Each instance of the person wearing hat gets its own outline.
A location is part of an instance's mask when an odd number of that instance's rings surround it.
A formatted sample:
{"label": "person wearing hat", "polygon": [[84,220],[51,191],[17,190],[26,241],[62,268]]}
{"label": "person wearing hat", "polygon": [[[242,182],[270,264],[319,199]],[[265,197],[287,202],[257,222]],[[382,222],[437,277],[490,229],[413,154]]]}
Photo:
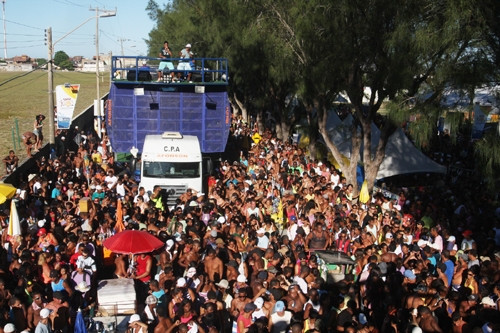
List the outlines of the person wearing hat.
{"label": "person wearing hat", "polygon": [[191,64],[191,60],[194,56],[193,52],[191,50],[191,44],[189,43],[185,45],[185,47],[179,53],[179,57],[183,60],[180,60],[178,66],[177,65],[178,76],[178,80],[182,79],[181,78],[181,74],[185,74],[180,72],[182,71],[189,71],[186,78],[188,82],[189,81],[191,80],[191,72],[190,72],[192,69]]}
{"label": "person wearing hat", "polygon": [[461,243],[460,248],[461,250],[465,251],[473,249],[477,249],[477,245],[475,241],[472,238],[472,234],[473,234],[471,230],[467,229],[462,234],[464,238]]}
{"label": "person wearing hat", "polygon": [[257,297],[254,301],[253,303],[255,304],[256,308],[254,312],[252,314],[252,319],[254,322],[260,318],[265,317],[263,318],[268,318],[269,316],[269,311],[263,307],[265,302],[263,298],[261,297]]}
{"label": "person wearing hat", "polygon": [[148,327],[155,327],[158,322],[157,309],[158,299],[153,295],[149,295],[146,299],[145,304],[146,302],[146,305],[144,309],[142,317],[143,317],[145,322],[147,323]]}
{"label": "person wearing hat", "polygon": [[39,315],[39,320],[34,331],[36,333],[48,333],[53,331],[53,325],[51,324],[51,320],[52,320],[56,317],[57,313],[46,308],[44,308],[40,310]]}
{"label": "person wearing hat", "polygon": [[8,323],[4,326],[3,331],[6,333],[15,333],[16,331],[15,325],[11,323]]}
{"label": "person wearing hat", "polygon": [[148,325],[142,322],[140,316],[137,314],[132,314],[130,318],[127,332],[132,333],[147,333],[148,331]]}
{"label": "person wearing hat", "polygon": [[56,246],[59,244],[55,236],[50,232],[48,232],[46,228],[40,228],[37,233],[38,239],[36,247],[41,250],[44,251],[45,249],[51,245]]}
{"label": "person wearing hat", "polygon": [[265,229],[262,227],[257,230],[257,247],[265,251],[268,249],[269,245],[269,239],[265,234]]}
{"label": "person wearing hat", "polygon": [[218,283],[215,283],[215,286],[218,288],[217,293],[224,304],[226,309],[230,309],[231,307],[231,303],[233,299],[232,295],[228,293],[229,282],[225,279],[221,279]]}
{"label": "person wearing hat", "polygon": [[287,310],[283,301],[277,301],[274,307],[274,311],[269,318],[268,326],[271,333],[283,333],[287,332],[287,328],[291,321],[292,316],[292,312]]}
{"label": "person wearing hat", "polygon": [[287,295],[285,295],[282,299],[286,302],[288,310],[293,311],[294,313],[302,311],[307,300],[306,298],[297,284],[293,283],[289,286]]}

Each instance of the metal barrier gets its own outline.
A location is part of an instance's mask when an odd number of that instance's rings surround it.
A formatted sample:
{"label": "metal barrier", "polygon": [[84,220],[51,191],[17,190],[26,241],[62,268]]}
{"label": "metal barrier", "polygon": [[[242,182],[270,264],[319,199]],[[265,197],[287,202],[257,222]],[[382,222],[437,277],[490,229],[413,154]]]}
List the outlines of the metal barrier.
{"label": "metal barrier", "polygon": [[[165,59],[140,56],[113,56],[112,61],[111,80],[116,83],[121,83],[125,84],[129,83],[134,84],[140,83],[145,84],[191,84],[228,85],[228,61],[224,58],[192,58],[188,61],[194,63],[191,70],[178,69],[176,64],[189,62],[185,59],[179,58],[171,58]],[[191,72],[191,80],[177,83],[172,81],[168,82],[156,82],[156,78],[158,71],[158,64],[162,62],[167,62],[172,64],[171,69],[164,67],[163,74],[172,73],[176,75],[186,75]],[[143,65],[144,61],[148,65]]]}

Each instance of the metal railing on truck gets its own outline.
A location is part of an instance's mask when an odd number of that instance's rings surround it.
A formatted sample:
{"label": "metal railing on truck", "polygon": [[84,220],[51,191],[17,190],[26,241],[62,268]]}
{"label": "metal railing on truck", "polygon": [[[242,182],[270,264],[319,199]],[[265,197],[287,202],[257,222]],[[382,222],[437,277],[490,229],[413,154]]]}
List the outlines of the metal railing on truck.
{"label": "metal railing on truck", "polygon": [[[187,62],[187,59],[177,58],[170,58],[166,59],[140,56],[112,56],[111,81],[124,84],[128,83],[135,84],[139,83],[162,84],[177,84],[228,85],[228,62],[226,58],[194,58],[190,59],[192,70],[177,69],[179,63]],[[158,82],[158,69],[161,62],[171,63],[163,69],[163,76],[167,80]],[[174,82],[170,80],[170,73],[174,73],[175,77],[181,76],[181,78],[187,77],[187,74],[191,73],[191,78]]]}

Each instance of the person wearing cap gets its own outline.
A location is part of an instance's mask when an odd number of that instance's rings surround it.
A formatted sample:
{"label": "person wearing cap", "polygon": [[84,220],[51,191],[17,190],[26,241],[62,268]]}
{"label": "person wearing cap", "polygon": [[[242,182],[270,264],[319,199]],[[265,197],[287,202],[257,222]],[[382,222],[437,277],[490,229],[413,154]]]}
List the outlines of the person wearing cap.
{"label": "person wearing cap", "polygon": [[52,311],[46,308],[44,308],[40,310],[39,315],[39,320],[34,331],[36,333],[48,333],[53,331],[53,326],[51,323],[51,319],[53,322],[53,319],[57,316],[57,312]]}
{"label": "person wearing cap", "polygon": [[148,331],[148,326],[147,324],[142,322],[140,316],[137,314],[133,314],[130,318],[127,332],[130,333],[147,333]]}
{"label": "person wearing cap", "polygon": [[287,310],[283,301],[277,301],[274,307],[274,311],[269,318],[268,324],[268,328],[271,333],[283,333],[287,332],[287,328],[291,321],[292,316],[292,312]]}
{"label": "person wearing cap", "polygon": [[59,244],[59,243],[57,239],[52,232],[49,231],[45,228],[40,228],[37,233],[38,239],[36,247],[37,248],[43,251],[51,245],[56,246]]}
{"label": "person wearing cap", "polygon": [[265,229],[261,227],[257,231],[257,247],[265,251],[268,249],[269,245],[269,239],[265,234]]}
{"label": "person wearing cap", "polygon": [[190,72],[192,69],[191,64],[191,60],[194,56],[193,52],[191,50],[191,44],[189,43],[185,45],[185,47],[179,53],[179,57],[183,60],[180,60],[178,66],[177,65],[178,77],[179,81],[181,78],[181,71],[189,71],[187,74],[187,81],[191,81],[191,72]]}
{"label": "person wearing cap", "polygon": [[143,320],[147,323],[148,327],[155,327],[158,322],[157,310],[158,300],[154,295],[148,295],[145,302],[146,305],[143,312],[142,316]]}
{"label": "person wearing cap", "polygon": [[269,316],[269,311],[263,307],[265,302],[263,298],[261,297],[257,297],[254,301],[253,303],[255,304],[256,308],[254,312],[252,314],[252,319],[254,322],[260,318],[265,317],[263,318],[268,318]]}
{"label": "person wearing cap", "polygon": [[8,333],[14,333],[16,332],[16,328],[14,324],[10,323],[8,323],[4,326],[3,331],[3,332]]}
{"label": "person wearing cap", "polygon": [[287,309],[295,313],[302,311],[304,309],[304,305],[307,301],[307,299],[301,291],[301,290],[297,284],[291,284],[288,289],[288,293],[281,299],[285,301],[286,301],[287,307]]}
{"label": "person wearing cap", "polygon": [[232,295],[228,293],[229,282],[225,279],[221,279],[218,283],[215,283],[215,286],[218,288],[217,293],[224,304],[226,309],[230,309],[231,307],[231,303],[233,299]]}
{"label": "person wearing cap", "polygon": [[473,234],[471,230],[467,229],[462,234],[463,238],[464,237],[461,243],[460,248],[461,250],[465,251],[473,249],[477,249],[477,245],[475,241],[472,238],[472,234]]}
{"label": "person wearing cap", "polygon": [[248,329],[252,324],[252,315],[254,311],[255,311],[257,307],[256,306],[253,302],[249,302],[244,305],[243,312],[240,313],[236,321],[237,333],[246,333]]}

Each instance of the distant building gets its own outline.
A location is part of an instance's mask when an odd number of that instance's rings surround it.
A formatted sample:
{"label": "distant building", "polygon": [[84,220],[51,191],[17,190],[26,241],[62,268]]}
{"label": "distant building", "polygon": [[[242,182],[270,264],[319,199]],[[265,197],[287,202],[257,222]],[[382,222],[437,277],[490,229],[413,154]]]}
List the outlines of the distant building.
{"label": "distant building", "polygon": [[6,59],[6,63],[2,63],[2,66],[0,66],[0,71],[7,71],[11,72],[16,71],[29,71],[33,70],[34,66],[33,67],[35,60],[30,57],[26,55],[22,55],[20,56],[16,56],[12,58],[8,59]]}

